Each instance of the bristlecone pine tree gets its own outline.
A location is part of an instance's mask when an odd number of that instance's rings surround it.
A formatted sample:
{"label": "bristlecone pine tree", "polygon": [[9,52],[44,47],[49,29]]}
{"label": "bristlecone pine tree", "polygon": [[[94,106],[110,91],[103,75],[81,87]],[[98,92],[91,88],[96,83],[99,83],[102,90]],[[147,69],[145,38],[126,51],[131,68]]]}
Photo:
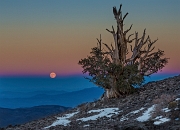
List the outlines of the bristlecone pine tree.
{"label": "bristlecone pine tree", "polygon": [[[116,7],[113,7],[113,13],[117,24],[117,28],[116,32],[112,25],[112,31],[105,29],[113,35],[114,41],[114,45],[109,46],[108,44],[102,42],[101,36],[100,34],[100,39],[97,39],[98,43],[97,42],[97,47],[92,48],[92,50],[87,58],[81,59],[78,64],[82,65],[83,73],[88,73],[91,78],[88,78],[90,81],[103,88],[104,88],[105,92],[104,97],[111,98],[116,98],[128,95],[135,91],[135,86],[140,85],[144,80],[144,76],[148,76],[162,69],[168,62],[168,58],[162,58],[164,51],[159,50],[155,52],[153,51],[155,47],[153,45],[158,39],[152,41],[149,36],[146,36],[146,28],[140,38],[137,31],[133,34],[127,35],[127,33],[132,29],[132,24],[129,29],[124,31],[123,26],[124,28],[124,21],[128,13],[126,13],[123,17],[121,9],[122,5],[121,4],[119,10],[117,11]],[[131,45],[133,41],[135,45]],[[135,36],[132,38],[130,37]]]}

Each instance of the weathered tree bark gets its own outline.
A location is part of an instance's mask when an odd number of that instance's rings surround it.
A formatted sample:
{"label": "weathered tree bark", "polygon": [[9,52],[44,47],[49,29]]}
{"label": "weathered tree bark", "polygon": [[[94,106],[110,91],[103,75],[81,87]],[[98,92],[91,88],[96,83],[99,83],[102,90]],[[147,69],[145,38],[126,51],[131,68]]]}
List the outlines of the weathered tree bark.
{"label": "weathered tree bark", "polygon": [[[105,29],[112,34],[114,41],[114,45],[109,46],[108,44],[102,42],[101,36],[100,34],[100,39],[97,39],[98,42],[96,47],[92,49],[93,51],[91,52],[92,56],[84,59],[79,62],[79,64],[83,65],[84,70],[83,73],[89,72],[89,76],[93,76],[92,82],[99,86],[103,87],[106,90],[104,95],[108,98],[116,98],[130,93],[134,89],[132,85],[140,82],[143,76],[147,76],[157,72],[157,71],[162,69],[168,62],[168,58],[162,58],[164,52],[160,50],[156,52],[151,52],[155,49],[154,45],[158,39],[152,41],[148,35],[146,38],[146,28],[140,38],[137,31],[133,34],[127,35],[133,26],[131,25],[128,29],[124,31],[124,21],[128,13],[123,16],[121,9],[122,5],[121,4],[119,10],[117,11],[116,7],[113,7],[113,11],[114,17],[116,21],[117,27],[116,32],[112,25],[112,31]],[[107,51],[103,51],[102,44],[109,50]],[[131,53],[130,57],[126,57],[128,53]],[[134,78],[137,82],[133,83]],[[130,44],[134,41],[134,45]],[[133,72],[130,71],[134,68]],[[131,69],[128,68],[130,65]],[[138,77],[137,79],[133,77]],[[134,38],[130,37],[134,36]]]}
{"label": "weathered tree bark", "polygon": [[[134,38],[130,40],[130,38],[133,34],[131,34],[126,38],[127,33],[131,30],[132,26],[131,24],[130,28],[125,31],[123,31],[124,21],[128,13],[126,13],[123,17],[121,9],[122,5],[120,5],[120,7],[118,11],[117,11],[116,7],[113,7],[113,12],[117,25],[117,31],[115,32],[113,25],[112,27],[112,31],[105,29],[112,34],[114,39],[114,48],[110,49],[110,47],[106,44],[104,42],[104,44],[108,49],[114,63],[118,65],[119,64],[123,66],[130,65],[134,65],[132,64],[138,63],[138,68],[139,72],[136,76],[140,75],[147,76],[152,74],[156,72],[163,67],[167,62],[167,58],[163,59],[160,58],[160,56],[155,58],[154,56],[154,62],[157,62],[153,64],[155,67],[150,69],[152,60],[152,56],[157,55],[159,54],[162,56],[164,54],[160,54],[163,51],[157,50],[159,51],[154,53],[148,54],[153,51],[155,47],[152,47],[152,45],[159,39],[152,41],[151,41],[150,37],[145,38],[146,34],[146,30],[145,28],[142,37],[138,38],[138,34],[136,31],[135,34],[135,38]],[[106,94],[108,98],[118,97],[121,95],[119,91],[116,90],[115,85],[114,85],[117,79],[113,79],[112,87],[110,89],[106,89]],[[126,56],[128,52],[128,43],[130,43],[133,41],[135,42],[134,47],[133,49],[132,45],[130,45],[131,47],[132,55],[131,57],[127,59]],[[148,45],[147,46],[147,50],[144,46]],[[143,47],[144,47],[144,49],[142,49]]]}
{"label": "weathered tree bark", "polygon": [[[127,48],[127,43],[133,41],[129,41],[126,37],[127,32],[131,29],[132,25],[131,25],[129,29],[125,31],[123,31],[123,29],[124,23],[123,25],[124,20],[128,14],[127,12],[124,16],[125,17],[122,17],[122,13],[121,9],[122,5],[120,5],[120,7],[118,11],[117,11],[116,7],[113,7],[113,12],[117,25],[117,31],[115,32],[113,25],[112,27],[112,31],[105,29],[109,32],[112,33],[114,40],[115,48],[110,49],[110,48],[106,43],[105,45],[108,49],[110,51],[113,63],[117,64],[118,65],[124,66],[126,62],[126,56],[128,51]],[[115,77],[113,78],[112,87],[110,89],[106,89],[106,96],[109,98],[116,98],[120,96],[121,95],[119,91],[116,89],[116,85],[117,79]]]}

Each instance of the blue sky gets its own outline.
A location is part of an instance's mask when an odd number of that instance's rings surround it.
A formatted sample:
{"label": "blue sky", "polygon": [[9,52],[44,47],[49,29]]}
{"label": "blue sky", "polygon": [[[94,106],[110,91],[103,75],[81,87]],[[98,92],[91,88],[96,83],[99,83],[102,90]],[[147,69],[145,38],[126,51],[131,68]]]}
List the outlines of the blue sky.
{"label": "blue sky", "polygon": [[180,47],[180,39],[179,35],[180,31],[180,17],[178,17],[180,10],[180,0],[153,0],[149,1],[137,0],[115,0],[111,1],[107,0],[99,1],[93,0],[89,1],[57,0],[0,0],[0,16],[1,17],[0,24],[1,29],[0,34],[0,75],[49,75],[49,73],[53,71],[57,73],[57,75],[68,75],[81,74],[82,68],[77,64],[80,59],[85,57],[88,55],[91,48],[96,45],[96,39],[101,34],[104,42],[108,44],[112,43],[113,41],[111,34],[106,31],[106,28],[110,29],[113,24],[115,27],[115,22],[112,10],[113,5],[118,7],[122,3],[122,9],[123,13],[130,12],[125,21],[125,28],[129,28],[132,23],[133,27],[131,33],[137,31],[141,34],[145,27],[152,40],[158,38],[156,47],[165,51],[166,57],[170,58],[168,65],[163,70],[164,73],[180,73],[180,62],[177,57],[180,53],[179,49]]}

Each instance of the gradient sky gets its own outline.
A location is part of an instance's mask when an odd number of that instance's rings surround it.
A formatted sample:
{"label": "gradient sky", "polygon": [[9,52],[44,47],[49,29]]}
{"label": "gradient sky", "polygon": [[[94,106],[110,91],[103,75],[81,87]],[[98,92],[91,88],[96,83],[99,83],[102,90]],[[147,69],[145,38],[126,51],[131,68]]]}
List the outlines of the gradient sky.
{"label": "gradient sky", "polygon": [[111,29],[112,25],[116,26],[112,11],[112,7],[116,5],[118,9],[121,2],[123,5],[122,10],[124,13],[129,12],[129,14],[126,18],[125,23],[125,30],[133,23],[133,27],[130,33],[137,31],[142,34],[144,28],[146,28],[147,33],[151,38],[152,40],[159,39],[156,43],[156,49],[160,49],[165,51],[165,56],[170,58],[168,65],[163,69],[163,73],[180,73],[180,16],[180,0],[152,0],[148,1],[142,0],[112,0],[114,1],[106,0],[101,1],[93,0],[81,0],[77,1],[73,0],[0,0],[0,75],[49,75],[49,73],[53,71],[59,75],[81,74],[82,67],[77,64],[80,59],[86,57],[89,53],[91,48],[95,46],[97,42],[96,39],[101,33],[103,42],[108,43],[108,44],[113,42],[113,38],[111,34],[105,30],[106,28]]}

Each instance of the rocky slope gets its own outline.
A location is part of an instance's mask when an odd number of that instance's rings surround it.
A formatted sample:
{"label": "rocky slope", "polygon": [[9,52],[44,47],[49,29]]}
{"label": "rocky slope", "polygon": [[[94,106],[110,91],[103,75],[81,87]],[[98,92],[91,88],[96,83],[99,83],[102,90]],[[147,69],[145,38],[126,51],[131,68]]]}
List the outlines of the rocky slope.
{"label": "rocky slope", "polygon": [[123,98],[117,99],[109,99],[99,100],[94,102],[82,104],[75,108],[54,116],[50,116],[45,118],[27,123],[23,125],[4,128],[4,129],[9,130],[54,130],[103,130],[132,130],[130,129],[137,130],[135,129],[142,130],[151,130],[155,129],[169,130],[167,129],[176,130],[180,130],[180,75],[174,77],[159,81],[155,82],[151,82],[142,86],[137,92],[132,95]]}

